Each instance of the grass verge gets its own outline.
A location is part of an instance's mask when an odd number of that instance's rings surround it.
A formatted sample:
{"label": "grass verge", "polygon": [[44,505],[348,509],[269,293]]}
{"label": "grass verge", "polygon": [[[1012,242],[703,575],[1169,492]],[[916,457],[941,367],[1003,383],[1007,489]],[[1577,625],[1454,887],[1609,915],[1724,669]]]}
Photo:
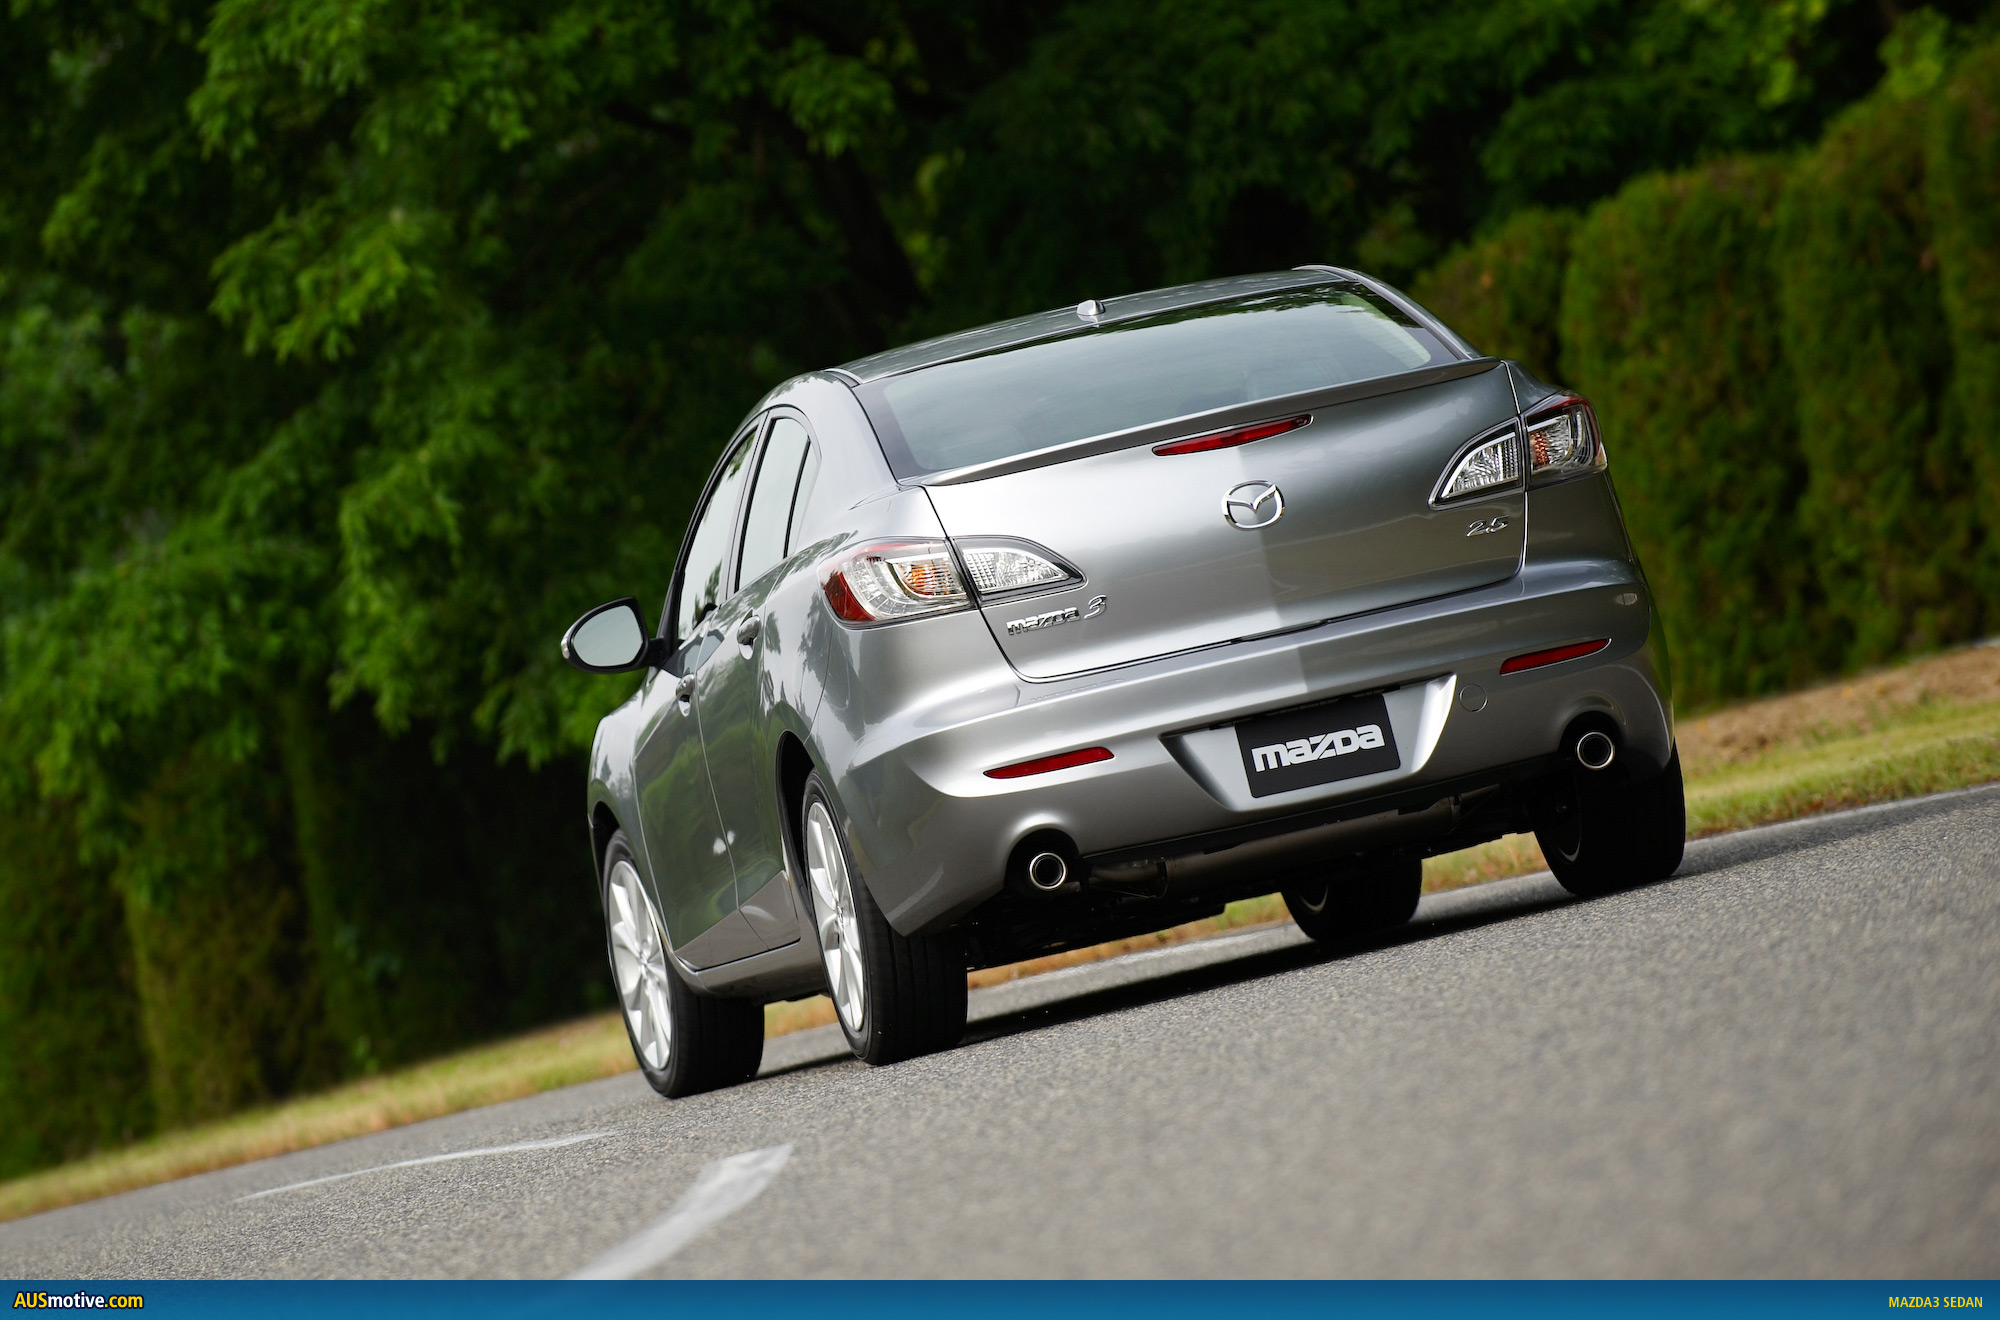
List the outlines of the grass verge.
{"label": "grass verge", "polygon": [[[1687,781],[1690,834],[1697,836],[2000,780],[2000,647],[1988,644],[1847,681],[1682,720],[1679,739]],[[120,1149],[0,1183],[0,1221],[626,1071],[634,1066],[618,1016],[605,1014],[492,1044],[195,1128],[172,1132]],[[974,987],[1285,919],[1283,901],[1274,895],[1231,904],[1221,915],[1165,931],[971,974]],[[1425,891],[1435,892],[1542,869],[1545,863],[1531,836],[1522,834],[1425,861]],[[824,997],[766,1007],[768,1037],[834,1021]]]}

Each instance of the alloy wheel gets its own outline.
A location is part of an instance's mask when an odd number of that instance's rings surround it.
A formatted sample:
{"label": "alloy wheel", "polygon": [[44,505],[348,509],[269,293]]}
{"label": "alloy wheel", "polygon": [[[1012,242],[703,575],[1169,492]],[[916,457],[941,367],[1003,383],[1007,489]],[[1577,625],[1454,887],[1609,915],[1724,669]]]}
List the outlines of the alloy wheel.
{"label": "alloy wheel", "polygon": [[846,856],[830,814],[823,801],[811,801],[805,819],[806,866],[814,901],[814,915],[831,997],[847,1031],[859,1034],[865,1022],[865,979],[858,918]]}
{"label": "alloy wheel", "polygon": [[673,1047],[668,978],[673,974],[667,965],[665,944],[652,905],[631,862],[622,858],[614,863],[607,878],[607,915],[613,971],[632,1040],[644,1064],[656,1072],[665,1070]]}

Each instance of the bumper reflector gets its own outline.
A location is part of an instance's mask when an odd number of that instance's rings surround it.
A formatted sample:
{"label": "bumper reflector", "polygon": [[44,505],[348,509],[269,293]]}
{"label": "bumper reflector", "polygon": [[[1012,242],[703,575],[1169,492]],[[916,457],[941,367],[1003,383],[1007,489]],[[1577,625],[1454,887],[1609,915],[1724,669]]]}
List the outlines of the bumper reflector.
{"label": "bumper reflector", "polygon": [[1499,673],[1504,675],[1555,664],[1595,653],[1607,647],[1610,639],[1590,640],[1512,657],[1501,664]]}
{"label": "bumper reflector", "polygon": [[1091,747],[984,771],[987,778],[1010,779],[1046,773],[1111,759],[1113,754],[1105,747]]}

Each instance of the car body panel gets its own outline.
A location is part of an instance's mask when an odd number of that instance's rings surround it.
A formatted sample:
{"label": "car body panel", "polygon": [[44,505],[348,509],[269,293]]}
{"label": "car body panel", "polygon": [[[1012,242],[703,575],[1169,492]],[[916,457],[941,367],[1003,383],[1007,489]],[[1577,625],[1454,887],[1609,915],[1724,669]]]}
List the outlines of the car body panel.
{"label": "car body panel", "polygon": [[[1431,500],[1449,466],[1470,441],[1515,420],[1515,400],[1506,372],[1486,372],[1314,410],[1309,396],[1272,408],[1272,415],[1309,414],[1310,425],[1251,443],[1207,452],[1161,456],[1149,444],[973,482],[928,487],[941,521],[951,536],[1014,535],[1047,547],[1081,570],[1085,580],[1066,590],[992,602],[983,612],[1005,654],[1029,678],[1051,678],[1356,614],[1502,581],[1518,570],[1523,541],[1525,492],[1520,485],[1442,505]],[[1277,488],[1283,510],[1270,525],[1246,531],[1223,516],[1226,494],[1255,482]],[[1056,626],[1030,626],[1038,617],[1054,613]]]}
{"label": "car body panel", "polygon": [[[994,665],[898,710],[892,680],[875,691],[865,737],[839,748],[850,760],[842,792],[871,806],[854,825],[870,887],[897,929],[930,929],[997,892],[1005,856],[1013,841],[1036,829],[1062,829],[1087,856],[1288,815],[1556,751],[1566,725],[1585,711],[1605,711],[1617,722],[1634,762],[1662,766],[1671,747],[1671,719],[1659,694],[1661,664],[1643,583],[1628,560],[1535,565],[1505,583],[1274,637],[1211,648],[1058,683],[1028,684]],[[1485,691],[1480,712],[1452,704],[1427,758],[1413,760],[1425,739],[1397,730],[1406,765],[1397,772],[1250,801],[1213,776],[1207,783],[1174,753],[1194,731],[1360,692],[1420,688],[1444,678]],[[1545,671],[1499,677],[1502,660],[1583,636],[1610,636],[1612,644],[1596,655]],[[982,771],[1080,746],[1108,746],[1114,759],[1028,779],[995,781]],[[985,876],[984,892],[954,888],[945,876]],[[942,627],[925,652],[950,654]],[[855,657],[862,675],[882,669],[866,654]]]}
{"label": "car body panel", "polygon": [[[697,674],[694,705],[700,720],[707,762],[741,901],[766,889],[785,872],[781,826],[768,771],[774,756],[767,695],[764,689],[766,640],[760,632],[746,643],[735,641],[737,628],[748,619],[761,623],[765,595],[775,579],[768,577],[754,588],[739,592],[718,611],[717,630],[722,640]],[[762,902],[750,924],[785,942],[796,937],[789,901],[782,904],[783,918]],[[775,927],[762,917],[778,918]]]}
{"label": "car body panel", "polygon": [[[671,675],[655,675],[642,695],[640,711],[652,717],[639,739],[633,766],[637,797],[636,823],[646,842],[647,862],[654,873],[659,911],[676,937],[676,950],[699,966],[752,952],[762,944],[744,945],[747,926],[735,913],[739,903],[734,872],[692,708],[675,700]],[[714,939],[696,949],[695,941],[720,925]],[[671,885],[658,885],[662,873],[674,877]]]}

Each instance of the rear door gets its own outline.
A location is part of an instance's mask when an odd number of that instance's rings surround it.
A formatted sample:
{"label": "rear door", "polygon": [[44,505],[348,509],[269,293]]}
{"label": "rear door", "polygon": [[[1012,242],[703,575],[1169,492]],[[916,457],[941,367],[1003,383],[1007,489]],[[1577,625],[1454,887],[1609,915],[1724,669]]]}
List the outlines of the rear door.
{"label": "rear door", "polygon": [[744,917],[766,947],[787,945],[800,937],[776,793],[776,750],[772,743],[763,666],[769,642],[763,608],[790,548],[791,521],[801,488],[808,488],[816,465],[810,435],[798,417],[783,412],[772,420],[758,459],[737,554],[736,591],[716,612],[715,627],[720,644],[698,673],[695,699],[708,765]]}
{"label": "rear door", "polygon": [[682,697],[679,679],[698,676],[718,652],[733,644],[720,632],[720,609],[727,593],[726,572],[752,448],[752,434],[740,435],[722,462],[708,499],[692,524],[679,578],[668,607],[677,647],[674,672],[653,672],[648,684],[667,688],[660,718],[640,744],[633,764],[640,818],[660,909],[677,955],[695,967],[713,966],[760,951],[765,945],[741,913],[726,828],[719,813],[704,749],[692,685]]}
{"label": "rear door", "polygon": [[1053,593],[988,602],[982,607],[997,640],[1015,667],[1030,677],[1054,677],[1361,613],[1503,581],[1518,571],[1524,538],[1525,496],[1518,479],[1496,493],[1441,504],[1434,499],[1448,470],[1471,443],[1513,423],[1516,405],[1505,371],[1488,371],[1314,409],[1303,427],[1230,448],[1161,456],[1154,442],[973,480],[931,485],[928,493],[952,538],[995,536],[1026,539],[1054,552],[1082,574],[1083,583]]}

